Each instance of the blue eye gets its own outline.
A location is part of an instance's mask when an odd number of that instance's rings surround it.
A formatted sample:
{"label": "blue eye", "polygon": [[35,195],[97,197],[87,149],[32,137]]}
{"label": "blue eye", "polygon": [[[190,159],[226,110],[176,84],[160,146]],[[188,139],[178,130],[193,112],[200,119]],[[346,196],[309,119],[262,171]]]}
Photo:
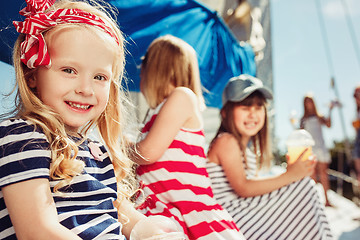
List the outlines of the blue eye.
{"label": "blue eye", "polygon": [[70,68],[66,68],[62,70],[64,72],[69,74],[73,74],[76,72],[72,69]]}
{"label": "blue eye", "polygon": [[106,77],[101,75],[98,75],[93,78],[100,81],[105,81],[108,79]]}

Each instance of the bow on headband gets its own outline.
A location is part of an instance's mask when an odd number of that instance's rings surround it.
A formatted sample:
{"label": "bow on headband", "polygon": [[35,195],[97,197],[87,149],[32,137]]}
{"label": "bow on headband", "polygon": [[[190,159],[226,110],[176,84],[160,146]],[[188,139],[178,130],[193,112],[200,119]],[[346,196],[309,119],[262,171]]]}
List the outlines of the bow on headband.
{"label": "bow on headband", "polygon": [[44,13],[43,11],[49,8],[56,0],[26,0],[27,4],[26,8],[22,9],[19,13],[27,18],[23,22],[17,21],[13,21],[16,31],[20,33],[26,34],[25,40],[21,44],[21,61],[29,67],[27,68],[35,68],[39,66],[51,66],[50,56],[49,56],[45,40],[42,32],[58,24],[69,23],[82,23],[99,27],[100,28],[114,38],[119,45],[119,40],[113,33],[110,27],[109,27],[97,16],[79,9],[59,9],[55,11],[51,11]]}

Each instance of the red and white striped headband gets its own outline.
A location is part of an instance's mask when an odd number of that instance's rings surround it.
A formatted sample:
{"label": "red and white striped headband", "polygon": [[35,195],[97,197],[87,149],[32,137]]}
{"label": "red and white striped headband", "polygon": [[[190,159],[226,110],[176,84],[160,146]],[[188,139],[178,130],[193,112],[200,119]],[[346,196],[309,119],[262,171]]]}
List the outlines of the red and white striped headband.
{"label": "red and white striped headband", "polygon": [[25,40],[21,44],[21,61],[29,68],[35,68],[39,66],[51,66],[50,56],[49,56],[45,40],[42,33],[46,30],[56,25],[66,23],[82,23],[99,27],[115,39],[119,45],[119,40],[109,27],[105,24],[103,20],[97,16],[79,9],[59,9],[55,11],[51,11],[44,13],[43,11],[49,8],[56,0],[26,0],[27,4],[26,8],[22,9],[19,13],[27,18],[23,22],[19,21],[13,21],[16,31],[20,33],[26,34]]}

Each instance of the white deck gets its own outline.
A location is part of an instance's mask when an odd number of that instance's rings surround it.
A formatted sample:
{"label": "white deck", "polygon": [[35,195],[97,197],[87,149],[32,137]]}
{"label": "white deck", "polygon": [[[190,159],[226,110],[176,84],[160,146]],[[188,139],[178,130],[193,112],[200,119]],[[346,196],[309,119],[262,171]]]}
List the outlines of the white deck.
{"label": "white deck", "polygon": [[[333,207],[326,207],[325,210],[326,215],[327,215],[331,230],[334,236],[334,240],[360,240],[360,220],[353,220],[356,218],[360,219],[360,208],[356,204],[349,200],[339,195],[335,192],[330,190],[328,194],[329,201],[335,206]],[[318,183],[318,188],[320,193],[320,197],[322,197],[322,189]]]}

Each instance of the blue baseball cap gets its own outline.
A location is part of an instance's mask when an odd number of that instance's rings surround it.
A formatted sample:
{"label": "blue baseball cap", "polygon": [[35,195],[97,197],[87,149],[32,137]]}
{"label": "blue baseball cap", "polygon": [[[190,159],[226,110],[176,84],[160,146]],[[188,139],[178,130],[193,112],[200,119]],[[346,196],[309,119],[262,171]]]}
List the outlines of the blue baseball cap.
{"label": "blue baseball cap", "polygon": [[271,90],[264,86],[261,80],[257,78],[247,74],[244,74],[237,76],[230,79],[224,89],[222,99],[224,106],[227,101],[236,102],[240,102],[242,101],[255,91],[259,91],[263,94],[266,99],[272,99],[273,97]]}

